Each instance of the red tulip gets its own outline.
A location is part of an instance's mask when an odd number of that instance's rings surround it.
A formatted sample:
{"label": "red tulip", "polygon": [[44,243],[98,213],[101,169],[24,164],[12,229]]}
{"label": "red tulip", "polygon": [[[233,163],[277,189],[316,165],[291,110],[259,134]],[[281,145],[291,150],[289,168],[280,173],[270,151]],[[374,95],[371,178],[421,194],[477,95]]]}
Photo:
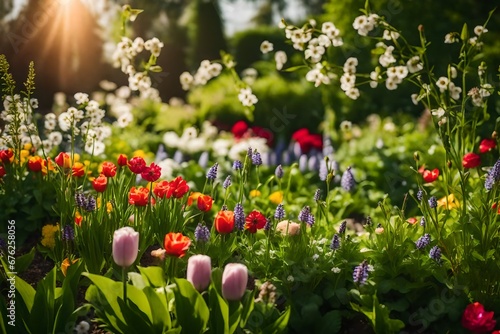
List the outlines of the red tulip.
{"label": "red tulip", "polygon": [[117,163],[118,165],[124,167],[122,166],[127,166],[128,164],[128,159],[126,155],[122,154],[120,154],[117,160]]}
{"label": "red tulip", "polygon": [[249,213],[245,220],[246,221],[245,225],[245,229],[249,230],[250,233],[256,233],[258,229],[263,229],[266,223],[266,219],[264,215],[258,211],[257,210],[253,210],[253,211]]}
{"label": "red tulip", "polygon": [[148,188],[142,187],[137,188],[133,186],[130,190],[129,195],[129,204],[137,206],[146,206],[148,202],[149,192]]}
{"label": "red tulip", "polygon": [[6,171],[4,167],[5,166],[0,166],[0,178],[1,178],[6,175]]}
{"label": "red tulip", "polygon": [[209,195],[205,195],[203,194],[199,196],[197,200],[197,205],[198,209],[204,212],[210,211],[210,210],[212,207],[213,200],[212,199]]}
{"label": "red tulip", "polygon": [[102,174],[107,177],[113,177],[115,176],[117,171],[117,167],[114,163],[106,161],[102,163]]}
{"label": "red tulip", "polygon": [[141,177],[145,180],[149,182],[154,182],[158,180],[160,178],[161,174],[161,167],[157,165],[153,162],[149,167],[145,167],[142,171],[141,173]]}
{"label": "red tulip", "polygon": [[104,192],[107,187],[107,177],[103,174],[101,174],[101,175],[93,180],[92,183],[93,188],[98,192]]}
{"label": "red tulip", "polygon": [[71,167],[71,160],[69,155],[65,152],[60,152],[55,159],[56,164],[61,167],[66,169]]}
{"label": "red tulip", "polygon": [[144,171],[146,167],[146,163],[144,159],[141,157],[134,157],[128,161],[128,166],[131,171],[136,174],[140,174]]}
{"label": "red tulip", "polygon": [[172,232],[165,235],[164,243],[164,247],[167,254],[179,258],[184,256],[190,245],[191,241],[189,237],[185,236],[181,233],[174,233]]}
{"label": "red tulip", "polygon": [[223,211],[219,211],[216,216],[215,219],[215,227],[218,233],[223,234],[227,234],[232,232],[233,231],[235,222],[234,221],[234,212],[232,211],[227,210]]}
{"label": "red tulip", "polygon": [[189,186],[185,180],[180,176],[178,176],[172,181],[171,182],[171,186],[173,190],[172,196],[176,198],[182,198],[189,190]]}
{"label": "red tulip", "polygon": [[28,159],[28,163],[27,163],[29,171],[37,172],[41,171],[43,166],[43,160],[41,157],[37,156],[33,156]]}
{"label": "red tulip", "polygon": [[233,126],[231,130],[235,138],[241,138],[247,132],[248,128],[248,126],[246,122],[244,121],[237,121]]}
{"label": "red tulip", "polygon": [[479,146],[479,149],[480,153],[485,153],[490,151],[496,148],[497,145],[496,140],[487,138],[482,140]]}
{"label": "red tulip", "polygon": [[425,169],[422,174],[424,182],[429,183],[433,182],[438,179],[439,173],[440,175],[439,169],[435,168],[437,169],[431,170],[433,171]]}
{"label": "red tulip", "polygon": [[72,167],[72,176],[77,177],[81,177],[85,175],[85,168],[83,164],[79,162],[75,162],[73,166]]}
{"label": "red tulip", "polygon": [[493,330],[497,322],[493,319],[494,315],[494,312],[486,312],[483,305],[478,302],[474,302],[476,303],[469,304],[464,311],[461,321],[463,327],[475,333],[481,333],[488,332]]}
{"label": "red tulip", "polygon": [[9,148],[10,149],[0,150],[0,161],[1,159],[3,163],[8,164],[6,163],[10,163],[13,161],[13,157],[14,155],[13,150]]}
{"label": "red tulip", "polygon": [[481,163],[480,157],[478,154],[472,153],[468,153],[463,156],[462,164],[464,168],[473,168],[478,167]]}

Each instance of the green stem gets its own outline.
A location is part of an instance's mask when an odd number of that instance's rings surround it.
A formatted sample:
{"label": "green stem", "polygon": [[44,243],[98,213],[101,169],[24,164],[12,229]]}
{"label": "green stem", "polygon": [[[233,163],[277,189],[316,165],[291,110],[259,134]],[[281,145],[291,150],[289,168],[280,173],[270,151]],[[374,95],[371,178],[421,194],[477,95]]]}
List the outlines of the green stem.
{"label": "green stem", "polygon": [[127,293],[127,269],[126,267],[122,267],[122,274],[123,292],[123,298],[125,303],[128,304]]}

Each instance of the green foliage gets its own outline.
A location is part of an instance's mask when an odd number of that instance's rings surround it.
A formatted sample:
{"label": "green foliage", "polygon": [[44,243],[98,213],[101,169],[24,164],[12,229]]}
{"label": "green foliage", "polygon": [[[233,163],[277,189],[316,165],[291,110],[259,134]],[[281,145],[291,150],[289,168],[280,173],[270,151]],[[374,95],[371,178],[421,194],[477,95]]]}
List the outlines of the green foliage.
{"label": "green foliage", "polygon": [[38,283],[36,290],[23,280],[15,275],[16,299],[16,327],[19,333],[54,333],[65,332],[68,328],[73,328],[77,317],[81,315],[78,310],[74,311],[76,307],[77,294],[81,274],[83,270],[83,266],[79,262],[72,265],[68,268],[66,277],[62,281],[62,287],[57,287],[57,268],[55,267],[49,272],[45,278]]}

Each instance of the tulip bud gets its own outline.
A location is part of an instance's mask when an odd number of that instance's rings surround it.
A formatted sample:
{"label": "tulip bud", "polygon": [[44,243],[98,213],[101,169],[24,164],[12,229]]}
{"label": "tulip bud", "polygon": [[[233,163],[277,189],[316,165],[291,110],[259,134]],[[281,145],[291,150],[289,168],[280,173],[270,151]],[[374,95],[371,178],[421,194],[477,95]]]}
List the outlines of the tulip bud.
{"label": "tulip bud", "polygon": [[114,232],[112,250],[113,259],[118,266],[124,267],[128,267],[134,263],[136,259],[138,254],[139,238],[139,233],[130,227],[124,227],[119,229]]}
{"label": "tulip bud", "polygon": [[190,257],[188,261],[187,268],[187,280],[192,283],[195,288],[200,292],[204,291],[210,283],[211,275],[211,260],[210,256],[198,254]]}
{"label": "tulip bud", "polygon": [[420,160],[420,156],[418,151],[415,151],[413,155],[414,160],[418,162]]}
{"label": "tulip bud", "polygon": [[225,266],[222,278],[222,294],[225,299],[232,301],[239,301],[243,296],[245,292],[248,279],[248,271],[246,266],[242,264],[236,263],[230,263]]}

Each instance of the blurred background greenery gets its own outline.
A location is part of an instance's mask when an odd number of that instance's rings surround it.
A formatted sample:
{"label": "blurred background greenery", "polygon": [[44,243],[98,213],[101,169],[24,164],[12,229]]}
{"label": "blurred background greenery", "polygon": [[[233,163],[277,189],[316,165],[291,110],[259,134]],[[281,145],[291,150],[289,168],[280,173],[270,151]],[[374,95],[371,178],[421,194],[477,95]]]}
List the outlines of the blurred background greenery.
{"label": "blurred background greenery", "polygon": [[[279,72],[261,60],[270,59],[260,53],[259,46],[264,39],[274,43],[274,50],[285,50],[291,58],[292,48],[284,42],[284,34],[277,26],[280,18],[285,17],[288,23],[300,25],[312,17],[319,22],[332,21],[341,31],[345,44],[331,55],[341,66],[347,57],[353,56],[359,59],[360,71],[372,71],[377,60],[370,55],[371,45],[352,28],[353,19],[360,14],[359,9],[364,7],[365,0],[342,1],[334,0],[191,0],[187,1],[171,0],[92,1],[78,0],[4,0],[0,5],[0,53],[5,53],[13,68],[14,75],[20,83],[25,76],[29,61],[34,60],[37,74],[37,93],[42,109],[49,109],[55,92],[61,91],[70,94],[80,91],[93,91],[99,89],[98,83],[105,79],[126,85],[126,77],[107,62],[112,46],[120,37],[119,9],[126,3],[145,10],[133,24],[132,36],[157,37],[166,44],[158,61],[164,71],[153,76],[153,86],[159,90],[164,102],[177,96],[192,104],[199,119],[210,119],[222,124],[231,124],[244,117],[242,108],[231,89],[232,81],[223,76],[186,96],[179,83],[179,75],[184,71],[195,71],[202,59],[220,59],[220,51],[224,50],[234,55],[239,73],[251,67],[258,71],[253,87],[259,99],[255,111],[255,125],[268,126],[278,110],[285,110],[295,116],[282,135],[287,136],[299,127],[317,128],[322,119],[324,106],[317,91],[304,79],[304,72],[287,73]],[[451,31],[460,31],[465,21],[472,27],[483,23],[494,6],[493,1],[462,0],[422,1],[372,0],[371,5],[374,12],[384,16],[412,42],[418,43],[418,26],[422,25],[431,44],[430,55],[438,73],[445,74],[447,64],[457,60],[451,57],[457,54],[459,45],[443,44],[444,36]],[[402,85],[394,95],[383,87],[364,89],[360,99],[351,101],[335,86],[331,86],[331,102],[340,120],[347,119],[353,122],[362,122],[368,114],[377,113],[386,116],[401,113],[419,116],[423,111],[410,102],[412,88]],[[485,36],[484,59],[494,67],[500,65],[500,14],[497,10],[489,24],[489,33]],[[490,82],[498,86],[499,79],[492,74]],[[498,98],[491,108],[499,109]],[[497,68],[489,68],[493,74]]]}

